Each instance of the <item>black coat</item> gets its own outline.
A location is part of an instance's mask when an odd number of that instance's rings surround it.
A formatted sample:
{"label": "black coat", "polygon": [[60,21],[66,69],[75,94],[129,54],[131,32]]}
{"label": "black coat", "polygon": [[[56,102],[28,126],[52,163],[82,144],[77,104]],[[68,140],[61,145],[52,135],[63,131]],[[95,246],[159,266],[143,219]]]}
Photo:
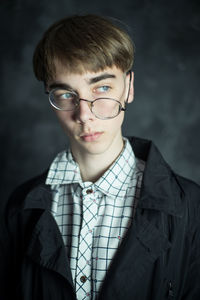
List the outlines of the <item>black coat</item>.
{"label": "black coat", "polygon": [[[135,138],[130,139],[136,156],[146,161],[146,166],[143,179],[141,195],[136,211],[134,219],[108,271],[98,299],[105,300],[162,300],[166,299],[183,300],[200,300],[200,190],[199,186],[188,180],[174,174],[152,142]],[[68,260],[62,238],[57,225],[50,212],[51,200],[51,192],[49,187],[44,185],[46,174],[43,174],[18,188],[11,197],[1,216],[0,255],[0,300],[65,300],[76,299]]]}

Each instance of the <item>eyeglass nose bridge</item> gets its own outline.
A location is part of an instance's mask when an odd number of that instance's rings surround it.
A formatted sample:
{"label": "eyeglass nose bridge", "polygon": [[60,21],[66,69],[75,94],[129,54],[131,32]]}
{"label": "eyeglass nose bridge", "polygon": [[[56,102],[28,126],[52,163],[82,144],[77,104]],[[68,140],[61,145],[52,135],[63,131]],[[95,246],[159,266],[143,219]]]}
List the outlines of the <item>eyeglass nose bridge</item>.
{"label": "eyeglass nose bridge", "polygon": [[94,112],[92,110],[93,106],[93,102],[94,104],[95,100],[89,100],[81,98],[80,98],[78,99],[77,100],[77,109],[80,105],[80,101],[83,101],[88,103],[89,108],[92,113]]}

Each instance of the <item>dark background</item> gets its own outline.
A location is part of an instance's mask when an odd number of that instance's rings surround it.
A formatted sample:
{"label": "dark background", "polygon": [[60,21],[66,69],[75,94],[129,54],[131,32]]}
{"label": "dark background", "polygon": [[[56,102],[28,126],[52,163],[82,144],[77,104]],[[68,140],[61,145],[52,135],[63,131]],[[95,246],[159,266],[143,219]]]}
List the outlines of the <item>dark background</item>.
{"label": "dark background", "polygon": [[1,89],[0,116],[1,124],[0,128],[1,140],[1,195],[5,199],[18,184],[38,174],[48,167],[57,152],[63,150],[67,145],[67,140],[49,106],[47,98],[43,91],[43,85],[35,80],[32,70],[32,56],[34,49],[44,30],[56,20],[68,15],[94,13],[117,18],[126,23],[136,46],[136,58],[134,67],[135,75],[135,100],[128,108],[124,128],[124,135],[135,135],[154,140],[164,157],[176,172],[195,181],[200,183],[200,147],[199,130],[200,120],[199,116],[200,106],[199,86],[200,72],[200,0],[167,1],[123,0],[118,2],[114,1],[76,1],[63,0],[59,1],[47,0],[40,1],[26,0],[1,1],[1,32],[0,36],[1,52]]}

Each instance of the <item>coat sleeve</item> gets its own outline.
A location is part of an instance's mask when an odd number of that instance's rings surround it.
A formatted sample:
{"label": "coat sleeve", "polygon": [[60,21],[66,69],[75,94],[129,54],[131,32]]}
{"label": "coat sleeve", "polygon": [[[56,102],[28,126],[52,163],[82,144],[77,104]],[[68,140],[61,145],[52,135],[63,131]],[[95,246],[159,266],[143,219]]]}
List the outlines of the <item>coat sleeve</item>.
{"label": "coat sleeve", "polygon": [[[25,241],[24,237],[28,235],[23,233],[27,230],[27,222],[23,217],[23,222],[20,216],[24,202],[24,200],[28,194],[34,187],[44,183],[45,181],[48,170],[42,174],[34,178],[33,178],[19,186],[15,189],[5,203],[0,203],[0,299],[4,300],[17,299],[21,299],[22,297],[17,298],[16,292],[19,288],[19,279],[21,263],[23,258],[23,253],[24,249]],[[27,216],[27,220],[29,220],[29,216]]]}
{"label": "coat sleeve", "polygon": [[191,244],[191,248],[190,257],[189,267],[188,271],[186,275],[186,281],[184,286],[183,295],[181,299],[182,300],[199,300],[200,298],[200,189],[198,188],[196,189],[192,189],[192,191],[190,191],[190,198],[189,210],[188,212],[190,221],[189,232]]}
{"label": "coat sleeve", "polygon": [[31,186],[30,181],[16,188],[11,195],[4,204],[1,202],[0,209],[0,299],[6,300],[9,299],[19,299],[16,296],[17,283],[19,279],[19,270],[21,262],[22,252],[23,236],[21,228],[23,225],[18,220],[18,216],[20,215],[21,207],[23,200],[26,196],[29,191]]}
{"label": "coat sleeve", "polygon": [[1,206],[0,221],[1,219],[0,232],[0,294],[0,298],[5,300],[10,299],[12,289],[14,288],[13,286],[14,268],[13,253],[12,255],[13,246],[10,237],[8,229],[6,225],[5,211]]}
{"label": "coat sleeve", "polygon": [[185,284],[182,300],[199,300],[200,298],[200,225],[198,231],[198,232],[195,233],[194,242],[194,247],[191,255],[190,264],[187,276],[186,285]]}

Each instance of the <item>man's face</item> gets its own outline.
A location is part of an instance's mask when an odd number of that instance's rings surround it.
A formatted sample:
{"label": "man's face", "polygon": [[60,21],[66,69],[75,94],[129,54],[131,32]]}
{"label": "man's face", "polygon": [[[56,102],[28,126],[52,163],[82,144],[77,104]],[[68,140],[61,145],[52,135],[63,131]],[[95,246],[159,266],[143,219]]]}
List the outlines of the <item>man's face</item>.
{"label": "man's face", "polygon": [[[121,149],[123,144],[121,128],[124,117],[124,112],[121,112],[116,118],[105,120],[99,119],[90,111],[89,103],[81,100],[78,108],[73,111],[62,111],[55,109],[54,110],[64,130],[69,138],[72,152],[75,157],[82,155],[97,155],[102,154],[112,156],[112,152],[116,153],[117,149]],[[61,65],[57,65],[55,78],[48,83],[47,88],[49,91],[57,86],[64,84],[72,91],[76,92],[80,98],[90,100],[104,97],[108,98],[112,98],[120,101],[123,107],[128,95],[129,81],[130,75],[125,74],[119,69],[115,67],[105,69],[96,73],[90,72],[86,72],[82,74],[68,73]],[[133,99],[133,79],[132,79],[128,101],[130,103]]]}

